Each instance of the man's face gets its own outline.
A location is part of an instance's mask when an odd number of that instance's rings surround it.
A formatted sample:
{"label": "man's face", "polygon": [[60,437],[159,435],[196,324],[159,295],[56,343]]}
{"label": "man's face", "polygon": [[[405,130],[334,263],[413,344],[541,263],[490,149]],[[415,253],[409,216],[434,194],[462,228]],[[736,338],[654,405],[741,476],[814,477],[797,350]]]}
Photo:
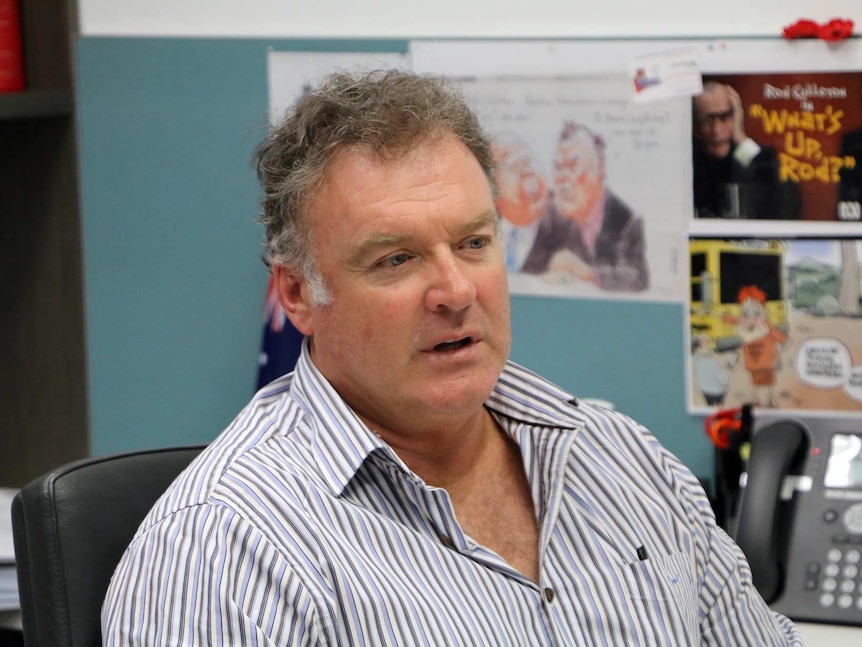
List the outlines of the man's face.
{"label": "man's face", "polygon": [[516,226],[525,226],[537,220],[543,216],[548,206],[549,192],[544,178],[537,172],[534,161],[526,150],[516,147],[504,148],[495,146],[495,155],[499,161],[499,168],[496,176],[499,192],[496,202],[499,214]]}
{"label": "man's face", "polygon": [[693,99],[694,121],[694,138],[703,151],[712,157],[722,159],[730,154],[734,123],[733,107],[729,96],[725,88],[719,87],[706,92]]}
{"label": "man's face", "polygon": [[585,130],[578,130],[572,137],[560,143],[554,162],[554,201],[560,215],[582,223],[593,210],[603,194],[604,174],[603,163],[597,150],[592,135]]}
{"label": "man's face", "polygon": [[306,307],[290,318],[299,329],[312,337],[311,358],[327,379],[372,429],[403,434],[421,425],[479,413],[504,366],[510,347],[510,309],[506,272],[491,187],[475,157],[452,135],[423,145],[404,156],[384,162],[364,150],[346,150],[338,154],[308,212],[311,239],[318,255],[320,270],[333,298],[330,306],[315,306],[304,296]]}

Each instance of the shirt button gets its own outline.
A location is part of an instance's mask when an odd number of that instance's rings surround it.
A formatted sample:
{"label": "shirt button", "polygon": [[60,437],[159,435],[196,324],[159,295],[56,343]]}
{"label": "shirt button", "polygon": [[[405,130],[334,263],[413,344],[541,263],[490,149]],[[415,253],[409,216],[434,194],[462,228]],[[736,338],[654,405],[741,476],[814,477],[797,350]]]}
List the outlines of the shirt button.
{"label": "shirt button", "polygon": [[544,595],[548,603],[552,603],[555,597],[555,593],[553,589],[549,587],[548,587],[544,589]]}
{"label": "shirt button", "polygon": [[438,535],[439,540],[442,544],[448,548],[452,548],[454,544],[451,538],[442,533]]}

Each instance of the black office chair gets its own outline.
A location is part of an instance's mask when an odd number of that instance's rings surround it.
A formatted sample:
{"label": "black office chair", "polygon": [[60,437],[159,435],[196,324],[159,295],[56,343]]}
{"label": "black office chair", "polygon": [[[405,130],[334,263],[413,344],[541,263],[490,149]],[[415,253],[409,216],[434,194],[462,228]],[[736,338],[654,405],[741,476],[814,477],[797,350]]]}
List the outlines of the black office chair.
{"label": "black office chair", "polygon": [[203,446],[149,450],[81,460],[58,468],[27,484],[13,499],[12,510],[13,532],[25,644],[29,647],[96,647],[101,645],[100,610],[113,571],[146,513],[176,477],[202,450]]}

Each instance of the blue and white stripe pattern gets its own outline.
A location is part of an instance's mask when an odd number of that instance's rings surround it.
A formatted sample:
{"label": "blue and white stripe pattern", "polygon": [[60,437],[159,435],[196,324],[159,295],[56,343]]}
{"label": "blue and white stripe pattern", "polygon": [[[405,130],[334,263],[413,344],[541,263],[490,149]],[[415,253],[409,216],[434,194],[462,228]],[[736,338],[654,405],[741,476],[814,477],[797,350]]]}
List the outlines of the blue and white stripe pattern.
{"label": "blue and white stripe pattern", "polygon": [[224,645],[489,646],[555,645],[564,646],[802,645],[790,621],[771,612],[754,590],[744,556],[714,521],[709,505],[695,478],[646,431],[625,416],[574,401],[570,395],[515,364],[508,364],[486,406],[521,448],[541,527],[541,583],[534,584],[459,529],[447,492],[426,485],[356,417],[314,367],[305,348],[295,371],[262,389],[225,432],[181,475],[145,520],[114,575],[103,610],[104,642],[110,646]]}

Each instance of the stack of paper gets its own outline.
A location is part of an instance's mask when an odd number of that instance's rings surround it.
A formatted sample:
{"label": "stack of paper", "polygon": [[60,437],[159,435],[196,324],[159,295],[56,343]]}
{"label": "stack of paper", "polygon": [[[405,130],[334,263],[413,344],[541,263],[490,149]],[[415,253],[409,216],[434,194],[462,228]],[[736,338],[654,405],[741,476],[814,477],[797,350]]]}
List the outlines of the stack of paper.
{"label": "stack of paper", "polygon": [[11,517],[11,502],[17,490],[5,488],[0,488],[0,611],[15,610],[19,608],[19,600],[17,578],[15,567],[14,550]]}

